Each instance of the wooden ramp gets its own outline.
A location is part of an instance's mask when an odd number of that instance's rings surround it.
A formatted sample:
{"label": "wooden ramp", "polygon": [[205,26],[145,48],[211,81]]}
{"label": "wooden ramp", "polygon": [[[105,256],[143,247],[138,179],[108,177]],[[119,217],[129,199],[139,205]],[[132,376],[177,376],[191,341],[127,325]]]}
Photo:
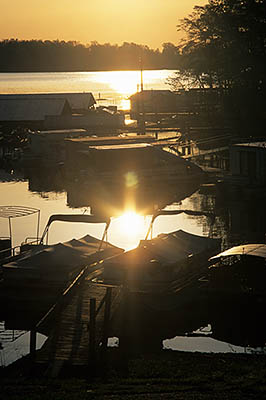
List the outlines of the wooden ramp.
{"label": "wooden ramp", "polygon": [[[96,305],[96,322],[93,330],[95,350],[106,335],[106,317],[110,321],[111,312],[119,302],[120,296],[120,288],[115,288],[109,289],[103,286],[97,285],[86,279],[79,285],[58,314],[54,316],[53,329],[42,349],[37,352],[36,357],[36,362],[41,363],[46,363],[54,369],[66,362],[72,365],[87,365],[90,361],[89,359],[91,355],[90,350],[91,343],[90,332],[92,335],[92,330],[90,326],[90,309],[91,299],[95,299]],[[111,296],[112,308],[106,311],[106,303],[104,304],[108,289]]]}

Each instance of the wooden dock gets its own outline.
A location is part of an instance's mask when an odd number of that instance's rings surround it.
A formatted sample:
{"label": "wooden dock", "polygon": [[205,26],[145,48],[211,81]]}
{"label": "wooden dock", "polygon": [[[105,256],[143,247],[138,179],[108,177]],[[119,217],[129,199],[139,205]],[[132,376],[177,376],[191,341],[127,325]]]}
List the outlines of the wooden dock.
{"label": "wooden dock", "polygon": [[60,310],[51,316],[53,327],[49,336],[43,347],[35,355],[35,362],[40,363],[44,363],[48,365],[48,374],[52,376],[56,376],[60,367],[66,363],[72,366],[84,366],[94,363],[101,343],[101,350],[107,346],[108,328],[112,313],[120,301],[121,291],[119,287],[107,287],[95,284],[90,279],[86,279],[79,284],[69,299],[66,299]]}

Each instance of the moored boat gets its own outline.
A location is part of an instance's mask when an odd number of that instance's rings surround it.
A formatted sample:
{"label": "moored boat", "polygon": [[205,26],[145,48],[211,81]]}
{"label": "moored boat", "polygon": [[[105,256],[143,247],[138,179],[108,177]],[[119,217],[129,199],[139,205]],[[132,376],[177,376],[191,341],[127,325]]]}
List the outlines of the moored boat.
{"label": "moored boat", "polygon": [[[6,258],[2,266],[2,289],[17,289],[20,294],[29,295],[29,289],[33,292],[41,289],[45,290],[47,295],[62,291],[78,274],[82,269],[109,257],[119,254],[125,250],[117,247],[104,240],[111,220],[96,217],[92,215],[66,214],[60,215],[52,215],[49,219],[42,236],[37,241],[23,243],[21,246],[21,252],[16,256]],[[104,223],[105,227],[102,238],[98,239],[90,235],[87,235],[79,239],[73,239],[64,243],[48,244],[48,235],[50,226],[54,221],[84,223]]]}
{"label": "moored boat", "polygon": [[232,247],[210,258],[212,264],[209,270],[209,290],[221,295],[227,296],[232,295],[244,295],[265,297],[266,301],[266,244],[258,243],[254,243],[252,244],[245,244]]}
{"label": "moored boat", "polygon": [[153,216],[150,227],[146,236],[145,240],[141,240],[137,248],[126,252],[103,262],[104,270],[102,278],[104,283],[122,284],[127,286],[130,291],[158,293],[176,293],[198,281],[198,279],[208,272],[208,258],[216,252],[220,247],[220,240],[196,235],[180,230],[160,235],[155,238],[148,238],[151,232],[154,221],[159,215],[176,215],[182,213],[186,213],[190,215],[202,215],[201,212],[186,210],[160,210]]}

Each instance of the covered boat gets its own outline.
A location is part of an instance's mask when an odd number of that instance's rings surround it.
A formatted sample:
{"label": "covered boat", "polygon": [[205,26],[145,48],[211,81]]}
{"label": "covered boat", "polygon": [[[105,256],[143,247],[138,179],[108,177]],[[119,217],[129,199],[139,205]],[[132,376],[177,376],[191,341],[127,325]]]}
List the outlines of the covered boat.
{"label": "covered boat", "polygon": [[180,230],[165,234],[161,234],[155,238],[148,239],[154,220],[160,215],[176,215],[184,212],[193,215],[202,215],[201,212],[186,210],[161,210],[153,216],[149,230],[145,239],[140,242],[137,248],[119,255],[110,260],[103,261],[104,268],[103,279],[105,283],[123,284],[128,286],[131,291],[145,291],[176,292],[186,287],[196,281],[208,271],[208,258],[216,252],[220,247],[220,240],[196,235]]}
{"label": "covered boat", "polygon": [[[91,266],[95,263],[99,262],[106,258],[122,253],[124,250],[104,241],[110,221],[105,219],[90,215],[68,214],[64,215],[58,214],[50,217],[42,236],[36,243],[28,242],[21,245],[21,250],[20,255],[6,259],[2,267],[3,284],[4,288],[16,287],[24,291],[29,287],[35,290],[39,288],[43,288],[50,292],[54,287],[56,290],[62,289],[77,276],[80,271],[87,266]],[[73,239],[67,242],[48,245],[48,234],[50,225],[55,221],[93,223],[105,223],[105,227],[102,239],[98,239],[88,234],[80,239]]]}
{"label": "covered boat", "polygon": [[232,247],[210,258],[212,265],[210,268],[209,279],[209,289],[214,291],[217,293],[230,294],[244,294],[264,296],[266,295],[266,244],[258,244],[245,244]]}

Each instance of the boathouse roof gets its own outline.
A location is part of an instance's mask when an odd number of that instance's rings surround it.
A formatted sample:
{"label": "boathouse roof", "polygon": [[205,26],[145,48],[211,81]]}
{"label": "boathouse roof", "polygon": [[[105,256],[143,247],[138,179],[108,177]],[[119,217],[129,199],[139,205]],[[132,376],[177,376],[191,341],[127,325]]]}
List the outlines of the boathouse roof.
{"label": "boathouse roof", "polygon": [[45,98],[4,98],[0,96],[0,121],[44,121],[46,116],[59,116],[69,114],[71,114],[71,109],[69,104],[67,100],[63,98],[60,99],[47,97]]}
{"label": "boathouse roof", "polygon": [[266,141],[263,141],[259,142],[254,142],[240,143],[233,145],[236,146],[246,147],[261,148],[265,148],[266,150]]}
{"label": "boathouse roof", "polygon": [[46,136],[70,136],[72,135],[77,136],[81,135],[82,136],[87,135],[87,131],[84,129],[59,129],[55,130],[44,130],[32,132],[29,133],[33,136],[39,135]]}
{"label": "boathouse roof", "polygon": [[60,99],[67,100],[73,112],[82,111],[86,110],[92,107],[96,102],[92,93],[86,92],[79,93],[78,91],[73,93],[40,93],[18,94],[0,94],[0,101],[9,99],[28,100],[51,99]]}
{"label": "boathouse roof", "polygon": [[124,143],[122,144],[113,144],[90,146],[89,145],[88,149],[99,150],[101,151],[106,150],[118,150],[137,149],[145,149],[153,147],[150,144],[146,143]]}
{"label": "boathouse roof", "polygon": [[134,99],[139,97],[140,96],[150,96],[148,97],[157,96],[176,96],[176,92],[171,91],[166,89],[160,89],[158,90],[151,89],[147,90],[144,90],[140,92],[137,92],[130,96],[130,99]]}

